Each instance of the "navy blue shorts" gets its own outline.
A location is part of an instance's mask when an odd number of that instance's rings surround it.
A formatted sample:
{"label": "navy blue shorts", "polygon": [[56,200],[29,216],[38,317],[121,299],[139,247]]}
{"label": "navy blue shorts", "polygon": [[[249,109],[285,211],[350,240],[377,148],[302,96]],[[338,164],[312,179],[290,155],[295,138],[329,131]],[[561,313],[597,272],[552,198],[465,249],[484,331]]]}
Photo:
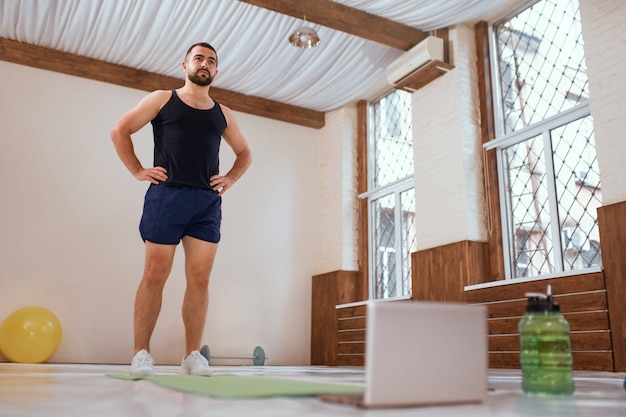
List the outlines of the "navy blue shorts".
{"label": "navy blue shorts", "polygon": [[162,185],[150,185],[145,196],[143,213],[139,228],[142,240],[160,244],[178,244],[183,236],[190,236],[207,242],[218,243],[220,239],[221,213],[221,197],[215,191],[191,187],[174,187]]}

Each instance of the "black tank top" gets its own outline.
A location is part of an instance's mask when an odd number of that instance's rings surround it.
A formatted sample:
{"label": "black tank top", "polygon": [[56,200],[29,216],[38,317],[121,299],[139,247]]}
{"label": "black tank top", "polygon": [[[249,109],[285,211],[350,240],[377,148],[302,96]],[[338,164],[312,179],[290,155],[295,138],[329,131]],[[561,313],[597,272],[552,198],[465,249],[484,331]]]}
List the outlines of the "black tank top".
{"label": "black tank top", "polygon": [[207,189],[211,188],[209,182],[210,177],[219,173],[219,152],[222,134],[228,125],[220,105],[216,101],[214,106],[207,110],[193,108],[183,102],[178,96],[175,90],[172,90],[172,96],[152,121],[154,136],[154,166],[161,166],[167,169],[168,179],[162,184],[173,186],[188,186]]}

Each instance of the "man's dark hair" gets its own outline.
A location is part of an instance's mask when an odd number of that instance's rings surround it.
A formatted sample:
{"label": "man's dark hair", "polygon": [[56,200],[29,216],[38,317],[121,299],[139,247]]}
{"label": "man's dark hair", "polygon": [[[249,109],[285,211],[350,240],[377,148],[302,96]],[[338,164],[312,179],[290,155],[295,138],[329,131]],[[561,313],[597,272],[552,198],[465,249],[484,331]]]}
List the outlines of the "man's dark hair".
{"label": "man's dark hair", "polygon": [[217,60],[218,62],[217,56],[217,52],[216,50],[213,46],[206,42],[200,42],[193,44],[187,51],[185,55],[185,62],[193,49],[197,46],[199,46],[207,48],[215,52],[216,56],[216,67],[217,65]]}

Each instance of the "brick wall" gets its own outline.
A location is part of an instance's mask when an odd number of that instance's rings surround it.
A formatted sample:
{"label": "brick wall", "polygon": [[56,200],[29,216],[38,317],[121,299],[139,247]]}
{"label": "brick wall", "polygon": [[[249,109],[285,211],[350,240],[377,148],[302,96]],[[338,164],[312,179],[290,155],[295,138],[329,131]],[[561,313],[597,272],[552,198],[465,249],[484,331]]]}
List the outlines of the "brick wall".
{"label": "brick wall", "polygon": [[453,70],[415,93],[413,97],[414,117],[413,121],[415,141],[414,147],[415,159],[416,212],[418,233],[418,250],[465,240],[486,240],[484,221],[484,195],[480,141],[475,44],[473,27],[459,24],[450,34]]}
{"label": "brick wall", "polygon": [[318,193],[316,263],[316,274],[340,270],[358,270],[357,191],[356,127],[356,105],[350,105],[326,114],[326,126],[320,132],[319,138],[320,142],[320,174],[317,193]]}

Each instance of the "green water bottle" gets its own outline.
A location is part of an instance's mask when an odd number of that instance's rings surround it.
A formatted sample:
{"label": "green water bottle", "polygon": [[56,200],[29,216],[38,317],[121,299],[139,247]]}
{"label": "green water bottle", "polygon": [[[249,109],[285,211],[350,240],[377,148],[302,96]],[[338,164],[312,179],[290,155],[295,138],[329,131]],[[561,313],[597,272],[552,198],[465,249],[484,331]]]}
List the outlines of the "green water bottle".
{"label": "green water bottle", "polygon": [[535,395],[572,395],[574,391],[570,337],[570,325],[560,312],[559,306],[555,303],[551,293],[551,288],[548,284],[547,294],[527,293],[528,303],[526,309],[526,313],[518,325],[520,336],[520,359],[522,371],[522,388],[524,393]]}

